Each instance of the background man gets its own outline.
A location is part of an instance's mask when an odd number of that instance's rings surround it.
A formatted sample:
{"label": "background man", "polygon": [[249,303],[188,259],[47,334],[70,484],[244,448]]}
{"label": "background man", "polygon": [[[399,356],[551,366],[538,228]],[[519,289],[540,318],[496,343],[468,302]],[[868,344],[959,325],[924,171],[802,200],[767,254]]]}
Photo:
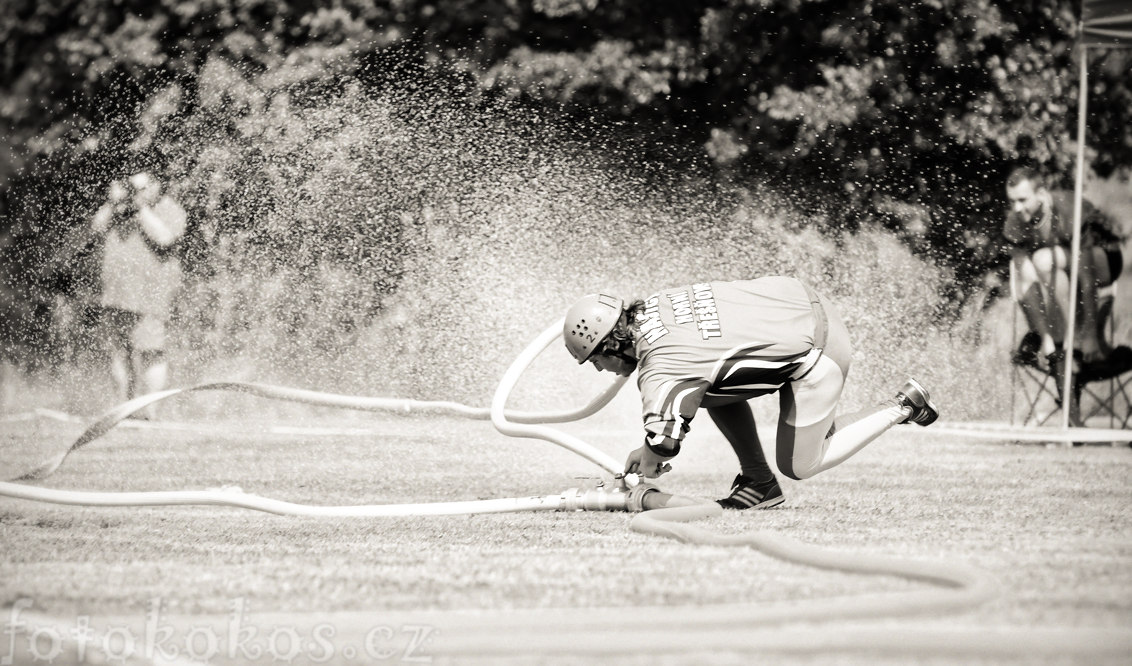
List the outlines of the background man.
{"label": "background man", "polygon": [[165,358],[166,328],[171,312],[172,300],[181,283],[181,267],[172,250],[185,232],[186,216],[184,209],[171,198],[162,194],[161,184],[149,173],[141,172],[132,176],[125,182],[115,181],[110,187],[108,202],[97,211],[93,220],[94,231],[106,235],[101,265],[101,289],[100,302],[109,334],[111,372],[123,401],[134,398],[141,383],[146,393],[161,390],[167,384],[168,370]]}
{"label": "background man", "polygon": [[[1016,361],[1039,366],[1059,376],[1064,358],[1063,344],[1070,301],[1068,266],[1073,230],[1073,196],[1066,192],[1052,192],[1046,188],[1041,177],[1031,167],[1017,167],[1007,177],[1006,192],[1010,207],[1004,227],[1004,236],[1010,244],[1020,306],[1032,331],[1041,337],[1036,349],[1024,344],[1016,356]],[[1083,201],[1079,274],[1079,327],[1075,337],[1082,362],[1097,363],[1106,360],[1112,351],[1102,333],[1103,322],[1099,321],[1097,290],[1113,283],[1122,271],[1123,257],[1114,223],[1087,201]]]}
{"label": "background man", "polygon": [[772,276],[752,280],[702,283],[669,289],[627,305],[619,298],[602,294],[583,297],[567,313],[563,330],[567,348],[579,364],[591,361],[597,368],[628,377],[636,368],[643,403],[645,444],[630,454],[624,471],[654,478],[668,470],[698,409],[704,407],[737,454],[741,467],[729,497],[717,501],[727,509],[769,508],[785,499],[763,452],[748,399],[778,391],[780,410],[776,444],[778,469],[793,479],[805,479],[841,463],[895,424],[912,421],[926,427],[939,416],[925,389],[910,379],[895,397],[879,406],[834,418],[852,358],[849,336],[835,306],[801,282],[791,277]]}

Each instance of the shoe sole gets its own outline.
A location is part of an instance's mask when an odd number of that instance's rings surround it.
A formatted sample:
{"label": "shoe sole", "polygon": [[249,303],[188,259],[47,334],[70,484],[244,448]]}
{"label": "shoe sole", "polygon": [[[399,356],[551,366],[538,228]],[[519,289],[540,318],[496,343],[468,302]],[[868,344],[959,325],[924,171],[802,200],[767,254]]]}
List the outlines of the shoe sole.
{"label": "shoe sole", "polygon": [[752,509],[766,509],[774,507],[779,505],[783,503],[785,499],[784,496],[782,496],[775,499],[768,500],[754,506],[747,508]]}
{"label": "shoe sole", "polygon": [[[753,505],[740,508],[720,505],[725,509],[736,510],[756,510],[772,508],[781,504],[785,501],[784,495],[779,497]],[[716,503],[720,503],[722,501],[717,499]]]}
{"label": "shoe sole", "polygon": [[[922,427],[926,427],[937,420],[939,415],[938,409],[930,398],[930,394],[919,382],[914,379],[909,378],[906,383],[910,385],[924,397],[924,406],[928,408],[933,414],[932,418],[927,423],[923,423],[909,419],[907,422],[914,423]],[[923,408],[918,406],[917,409]],[[907,397],[907,394],[903,394]]]}

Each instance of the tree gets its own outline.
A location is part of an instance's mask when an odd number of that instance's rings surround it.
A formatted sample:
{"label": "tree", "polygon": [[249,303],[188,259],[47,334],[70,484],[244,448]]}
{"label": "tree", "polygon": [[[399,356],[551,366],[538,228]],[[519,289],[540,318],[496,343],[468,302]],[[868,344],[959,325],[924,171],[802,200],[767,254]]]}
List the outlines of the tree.
{"label": "tree", "polygon": [[[194,191],[203,181],[197,158],[209,146],[234,144],[233,164],[265,164],[259,176],[287,192],[306,177],[300,169],[267,168],[280,157],[270,135],[247,129],[281,111],[293,120],[357,82],[364,94],[379,91],[430,90],[487,104],[511,103],[574,119],[581,127],[628,141],[681,169],[705,155],[731,174],[770,173],[828,226],[839,230],[877,219],[902,234],[910,244],[957,267],[961,278],[974,277],[1000,258],[995,248],[1004,172],[1015,159],[1033,159],[1055,174],[1069,173],[1077,69],[1073,66],[1074,4],[1071,0],[724,0],[701,2],[609,0],[484,0],[471,9],[457,0],[337,1],[326,7],[296,0],[75,1],[57,4],[15,0],[0,18],[3,52],[0,114],[11,155],[0,166],[0,181],[10,193],[8,233],[49,240],[81,224],[112,177],[142,162],[164,168]],[[1094,166],[1102,175],[1132,163],[1132,91],[1128,53],[1112,51],[1094,59],[1089,142]],[[240,205],[270,209],[262,194]]]}

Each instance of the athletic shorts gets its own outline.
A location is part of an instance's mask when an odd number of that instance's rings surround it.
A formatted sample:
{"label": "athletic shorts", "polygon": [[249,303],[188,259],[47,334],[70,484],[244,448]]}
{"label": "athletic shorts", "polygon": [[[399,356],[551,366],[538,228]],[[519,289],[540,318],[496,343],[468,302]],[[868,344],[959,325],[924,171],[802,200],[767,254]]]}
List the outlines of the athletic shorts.
{"label": "athletic shorts", "polygon": [[140,313],[108,306],[103,308],[103,321],[112,345],[119,348],[126,348],[138,352],[163,351],[166,341],[166,329],[165,322],[154,315]]}
{"label": "athletic shorts", "polygon": [[1117,246],[1111,246],[1106,249],[1106,254],[1111,280],[1115,283],[1122,273],[1123,267],[1123,257],[1121,249]]}

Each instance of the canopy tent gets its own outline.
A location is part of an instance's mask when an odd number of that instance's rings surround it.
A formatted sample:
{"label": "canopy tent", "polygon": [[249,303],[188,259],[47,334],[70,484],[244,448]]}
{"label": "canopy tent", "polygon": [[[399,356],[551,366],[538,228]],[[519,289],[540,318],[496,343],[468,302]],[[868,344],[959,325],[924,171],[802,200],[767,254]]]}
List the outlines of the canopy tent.
{"label": "canopy tent", "polygon": [[1081,45],[1087,47],[1132,47],[1132,0],[1083,0],[1082,17],[1079,39]]}
{"label": "canopy tent", "polygon": [[[1077,153],[1074,199],[1074,226],[1071,252],[1069,293],[1074,300],[1077,294],[1079,275],[1080,238],[1084,179],[1084,154],[1087,113],[1087,71],[1089,48],[1132,48],[1132,0],[1082,0],[1082,11],[1078,34],[1078,43],[1081,48],[1079,87]],[[1068,351],[1074,349],[1074,333],[1076,325],[1076,306],[1068,308],[1065,347]],[[1067,399],[1071,395],[1073,370],[1072,363],[1067,363],[1063,379],[1062,395]],[[1070,415],[1068,409],[1062,409],[1062,428],[1068,428]]]}

